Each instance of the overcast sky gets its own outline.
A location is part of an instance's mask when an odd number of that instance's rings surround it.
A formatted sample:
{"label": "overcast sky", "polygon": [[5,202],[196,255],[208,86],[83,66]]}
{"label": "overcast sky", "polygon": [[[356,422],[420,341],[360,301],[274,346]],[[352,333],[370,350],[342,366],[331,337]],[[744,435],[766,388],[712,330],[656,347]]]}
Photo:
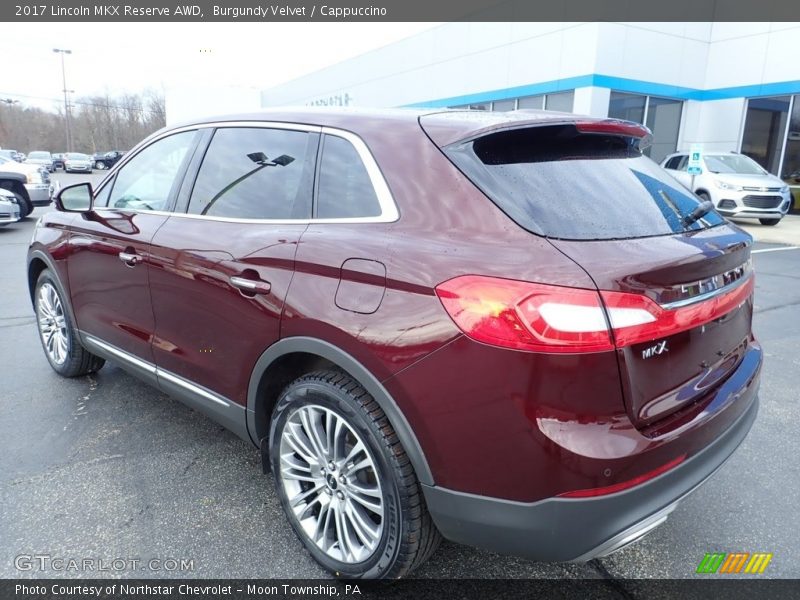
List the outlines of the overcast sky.
{"label": "overcast sky", "polygon": [[173,84],[179,85],[211,80],[223,85],[245,85],[261,89],[270,87],[415,34],[436,25],[419,23],[305,23],[98,23],[76,24],[32,23],[6,24],[0,39],[3,73],[0,83],[0,98],[18,99],[25,104],[51,109],[63,103],[60,57],[52,48],[72,49],[72,54],[65,57],[67,86],[77,97],[106,93],[140,92],[147,88],[163,89]]}

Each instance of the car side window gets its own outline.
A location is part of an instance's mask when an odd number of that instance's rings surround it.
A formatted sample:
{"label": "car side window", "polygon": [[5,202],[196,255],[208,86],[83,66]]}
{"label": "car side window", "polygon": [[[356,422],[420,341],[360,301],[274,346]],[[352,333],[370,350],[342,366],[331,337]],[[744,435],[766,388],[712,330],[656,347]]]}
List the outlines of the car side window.
{"label": "car side window", "polygon": [[145,211],[163,211],[169,209],[169,203],[175,181],[194,144],[197,131],[187,131],[168,136],[157,141],[142,150],[120,169],[116,176],[107,205],[112,208]]}
{"label": "car side window", "polygon": [[676,170],[683,171],[687,170],[688,166],[688,155],[681,155],[680,160],[675,168]]}
{"label": "car side window", "polygon": [[232,218],[271,219],[310,219],[313,178],[313,161],[319,134],[300,131],[264,128],[244,128],[232,127],[218,129],[214,134],[199,170],[190,198],[188,210],[190,214]]}
{"label": "car side window", "polygon": [[326,135],[324,141],[319,169],[319,174],[316,218],[353,218],[379,216],[381,212],[380,204],[374,187],[363,161],[354,146],[347,140],[338,136]]}
{"label": "car side window", "polygon": [[671,170],[677,169],[677,167],[681,159],[681,157],[680,156],[676,156],[671,158],[665,163],[665,168],[668,169],[673,169]]}

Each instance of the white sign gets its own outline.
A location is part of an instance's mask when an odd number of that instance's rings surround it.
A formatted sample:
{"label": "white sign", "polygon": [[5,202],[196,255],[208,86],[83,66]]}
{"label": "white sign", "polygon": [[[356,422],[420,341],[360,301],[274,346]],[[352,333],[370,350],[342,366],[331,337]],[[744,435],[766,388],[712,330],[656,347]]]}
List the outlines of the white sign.
{"label": "white sign", "polygon": [[692,144],[690,148],[689,157],[687,168],[687,172],[691,175],[698,175],[702,173],[702,144]]}

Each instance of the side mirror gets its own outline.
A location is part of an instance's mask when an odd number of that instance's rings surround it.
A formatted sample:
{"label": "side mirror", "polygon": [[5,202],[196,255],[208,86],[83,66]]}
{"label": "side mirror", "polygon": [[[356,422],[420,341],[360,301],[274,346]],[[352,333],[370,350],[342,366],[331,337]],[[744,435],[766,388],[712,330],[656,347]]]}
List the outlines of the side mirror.
{"label": "side mirror", "polygon": [[54,199],[55,205],[57,209],[63,212],[74,212],[83,213],[92,210],[93,206],[93,191],[91,183],[87,182],[68,186],[61,189],[56,195]]}

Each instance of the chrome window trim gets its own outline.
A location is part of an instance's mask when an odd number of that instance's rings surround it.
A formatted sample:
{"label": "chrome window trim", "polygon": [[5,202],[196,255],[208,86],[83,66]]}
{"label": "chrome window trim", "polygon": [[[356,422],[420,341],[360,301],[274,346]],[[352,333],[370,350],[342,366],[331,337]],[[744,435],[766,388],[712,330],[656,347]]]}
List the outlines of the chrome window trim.
{"label": "chrome window trim", "polygon": [[144,141],[121,160],[102,182],[95,193],[96,196],[120,169],[145,148],[166,137],[182,132],[210,128],[232,127],[277,129],[324,134],[343,138],[353,145],[366,169],[371,181],[381,209],[381,215],[366,217],[291,219],[255,219],[211,216],[165,211],[151,211],[131,209],[119,209],[111,207],[94,207],[97,212],[124,210],[126,212],[235,223],[272,224],[332,224],[391,223],[399,220],[399,211],[386,181],[374,157],[361,137],[349,131],[331,127],[268,121],[215,121],[175,128]]}

